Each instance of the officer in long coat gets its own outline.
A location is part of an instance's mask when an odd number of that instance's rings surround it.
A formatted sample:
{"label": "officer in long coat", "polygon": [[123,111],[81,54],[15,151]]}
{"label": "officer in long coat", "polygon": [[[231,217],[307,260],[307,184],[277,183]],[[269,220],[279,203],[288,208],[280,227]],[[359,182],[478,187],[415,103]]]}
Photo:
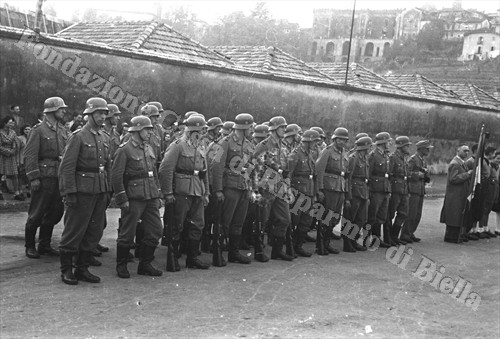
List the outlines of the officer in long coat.
{"label": "officer in long coat", "polygon": [[[111,167],[108,138],[101,129],[109,109],[106,102],[103,98],[89,98],[86,103],[86,107],[83,114],[88,116],[88,122],[81,129],[74,132],[68,141],[59,169],[59,181],[61,194],[64,198],[67,208],[64,217],[64,226],[59,247],[61,254],[61,263],[62,281],[68,284],[76,284],[78,280],[96,283],[100,282],[100,278],[90,273],[88,269],[91,253],[95,249],[102,235],[106,209],[109,202],[111,189],[109,175]],[[72,257],[78,253],[74,275],[72,271]]]}
{"label": "officer in long coat", "polygon": [[349,185],[346,179],[348,171],[348,161],[347,154],[344,149],[349,138],[347,129],[340,127],[334,130],[332,137],[333,143],[328,146],[320,153],[316,163],[316,170],[319,200],[324,202],[325,207],[328,211],[332,211],[336,214],[327,225],[324,225],[324,247],[327,253],[321,253],[319,245],[317,249],[319,255],[324,255],[330,253],[337,254],[340,252],[331,246],[330,242],[333,235],[333,228],[340,220],[340,216],[342,212],[346,193],[348,193]]}
{"label": "officer in long coat", "polygon": [[461,236],[463,234],[462,229],[464,229],[464,216],[463,212],[466,205],[467,196],[471,177],[473,170],[468,168],[465,162],[469,155],[470,151],[468,145],[460,145],[457,149],[457,155],[451,161],[448,166],[447,182],[444,203],[441,211],[440,222],[446,224],[446,228],[444,242],[459,243],[463,242]]}
{"label": "officer in long coat", "polygon": [[[167,150],[160,166],[159,173],[160,184],[166,203],[175,203],[175,215],[172,232],[172,244],[175,252],[179,254],[179,244],[185,221],[187,226],[188,248],[186,263],[187,268],[208,269],[210,265],[202,261],[198,257],[201,235],[204,224],[204,207],[208,204],[210,195],[207,172],[206,152],[201,145],[202,132],[206,125],[205,119],[197,114],[187,118],[185,134],[178,140],[172,143]],[[166,214],[163,221],[166,221]]]}
{"label": "officer in long coat", "polygon": [[137,222],[142,219],[143,235],[141,245],[139,264],[137,271],[138,275],[161,276],[162,272],[154,268],[151,264],[157,246],[162,235],[162,223],[159,212],[161,192],[156,167],[156,159],[152,148],[148,143],[154,128],[149,118],[142,116],[132,118],[129,130],[131,137],[128,142],[121,145],[117,151],[112,170],[112,186],[115,193],[115,200],[121,210],[121,222],[117,242],[117,262],[116,271],[120,278],[130,278],[127,266],[128,254],[136,233]]}
{"label": "officer in long coat", "polygon": [[[25,238],[26,256],[30,258],[39,258],[40,254],[59,255],[59,252],[50,246],[54,226],[60,221],[64,213],[64,206],[60,194],[57,171],[68,139],[68,134],[63,124],[66,106],[62,98],[52,97],[45,100],[44,107],[45,116],[42,122],[34,126],[30,133],[24,152],[26,170],[26,174],[30,182],[32,195],[28,213],[28,217],[25,228]],[[35,237],[38,226],[40,228],[38,252],[35,247]]]}

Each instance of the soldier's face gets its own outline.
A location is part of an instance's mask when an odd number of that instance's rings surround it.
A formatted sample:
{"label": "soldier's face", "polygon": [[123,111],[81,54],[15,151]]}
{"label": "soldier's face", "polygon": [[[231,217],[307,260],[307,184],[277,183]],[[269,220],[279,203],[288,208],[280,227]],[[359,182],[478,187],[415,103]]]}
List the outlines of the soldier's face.
{"label": "soldier's face", "polygon": [[342,148],[342,150],[345,146],[347,142],[347,140],[345,139],[340,138],[336,138],[334,142],[335,142],[335,143],[338,148]]}
{"label": "soldier's face", "polygon": [[65,108],[59,108],[54,114],[55,119],[58,121],[63,121],[65,116],[66,110]]}
{"label": "soldier's face", "polygon": [[409,145],[408,145],[401,147],[401,150],[403,154],[409,154]]}
{"label": "soldier's face", "polygon": [[470,151],[468,146],[460,146],[457,151],[457,155],[462,159],[464,160],[468,158],[469,156]]}
{"label": "soldier's face", "polygon": [[496,155],[492,161],[493,162],[498,165],[499,163],[500,165],[500,154]]}
{"label": "soldier's face", "polygon": [[152,124],[154,125],[158,123],[158,116],[151,116],[150,119]]}
{"label": "soldier's face", "polygon": [[107,111],[102,110],[98,110],[94,112],[93,111],[92,116],[94,121],[97,126],[102,126],[104,123],[106,118],[107,112]]}
{"label": "soldier's face", "polygon": [[276,129],[276,133],[279,138],[283,138],[285,134],[285,130],[286,130],[285,126],[281,126]]}
{"label": "soldier's face", "polygon": [[150,138],[153,130],[152,128],[143,128],[140,132],[139,130],[139,135],[143,141],[149,141]]}

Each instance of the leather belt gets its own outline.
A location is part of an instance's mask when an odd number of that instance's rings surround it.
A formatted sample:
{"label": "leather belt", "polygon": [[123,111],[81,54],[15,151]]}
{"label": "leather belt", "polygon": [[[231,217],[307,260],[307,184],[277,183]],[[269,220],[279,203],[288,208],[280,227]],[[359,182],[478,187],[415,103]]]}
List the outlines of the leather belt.
{"label": "leather belt", "polygon": [[198,171],[200,170],[188,170],[176,169],[176,173],[181,174],[188,175],[192,175],[197,176],[201,179],[203,179],[204,178],[206,174],[206,170]]}
{"label": "leather belt", "polygon": [[338,175],[344,177],[345,177],[346,173],[347,172],[335,170],[325,170],[325,173]]}
{"label": "leather belt", "polygon": [[81,172],[98,173],[104,173],[105,171],[105,166],[100,166],[97,168],[93,168],[81,167],[77,167],[76,170],[77,172]]}
{"label": "leather belt", "polygon": [[147,172],[142,173],[135,175],[125,175],[125,179],[128,181],[139,179],[142,179],[154,177],[154,173],[153,171],[149,171]]}

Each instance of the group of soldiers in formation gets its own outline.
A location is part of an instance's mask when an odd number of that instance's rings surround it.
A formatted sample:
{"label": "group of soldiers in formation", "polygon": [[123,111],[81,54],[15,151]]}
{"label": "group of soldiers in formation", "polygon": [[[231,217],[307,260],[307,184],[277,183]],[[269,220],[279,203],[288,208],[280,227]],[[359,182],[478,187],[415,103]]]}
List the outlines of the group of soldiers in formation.
{"label": "group of soldiers in formation", "polygon": [[[109,249],[99,244],[106,224],[106,211],[112,196],[121,210],[116,248],[116,273],[121,278],[130,278],[127,263],[133,260],[131,248],[139,259],[137,275],[161,276],[163,272],[152,265],[156,248],[161,242],[170,246],[175,255],[173,272],[181,269],[178,260],[185,253],[187,268],[209,269],[210,264],[200,259],[201,251],[211,251],[210,241],[219,241],[230,263],[251,264],[251,258],[239,252],[250,243],[255,261],[266,262],[270,259],[264,252],[265,243],[271,246],[271,259],[292,260],[313,255],[302,246],[307,241],[315,241],[317,255],[339,254],[339,250],[332,246],[331,239],[340,237],[332,231],[342,219],[343,252],[365,251],[374,245],[385,247],[421,241],[414,235],[421,217],[426,182],[429,177],[425,158],[432,147],[428,139],[416,143],[417,153],[409,155],[410,142],[407,136],[395,138],[396,151],[390,154],[389,149],[393,140],[388,132],[378,133],[373,141],[365,132],[356,135],[353,150],[345,149],[350,137],[347,129],[338,127],[328,141],[322,128],[316,127],[304,131],[296,124],[289,124],[279,115],[258,126],[251,114],[241,113],[231,122],[216,117],[206,120],[202,114],[190,111],[184,115],[182,134],[166,130],[157,122],[163,109],[160,102],[151,102],[143,106],[140,115],[131,118],[126,136],[117,132],[120,109],[101,98],[88,98],[83,114],[87,124],[70,134],[62,124],[66,106],[62,98],[50,97],[44,103],[44,120],[32,128],[25,150],[26,173],[31,183],[32,195],[26,226],[26,254],[30,259],[45,254],[60,256],[62,282],[75,286],[79,280],[94,283],[101,281],[99,277],[89,272],[89,265],[101,265],[94,257]],[[58,250],[51,246],[52,230],[64,215],[64,225]],[[349,234],[343,231],[347,224],[357,227]],[[38,249],[34,246],[37,228],[40,228]],[[316,240],[307,234],[315,227]],[[223,258],[216,266],[226,266]],[[159,210],[164,206],[163,219]]]}

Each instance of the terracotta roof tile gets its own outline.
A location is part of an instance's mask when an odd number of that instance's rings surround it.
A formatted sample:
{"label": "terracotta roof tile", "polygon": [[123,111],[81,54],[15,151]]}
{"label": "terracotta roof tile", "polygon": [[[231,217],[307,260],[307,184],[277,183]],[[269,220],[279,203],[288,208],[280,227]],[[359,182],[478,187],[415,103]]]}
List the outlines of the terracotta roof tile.
{"label": "terracotta roof tile", "polygon": [[[392,83],[383,77],[375,73],[356,63],[352,63],[349,68],[347,83],[352,86],[380,91],[408,95],[412,95],[408,91]],[[346,64],[344,63],[309,63],[309,65],[329,75],[343,83],[345,82]]]}
{"label": "terracotta roof tile", "polygon": [[462,98],[462,99],[471,104],[491,107],[499,109],[500,107],[500,101],[480,88],[472,84],[443,84],[442,86],[448,90],[453,92]]}
{"label": "terracotta roof tile", "polygon": [[311,67],[302,61],[275,47],[255,46],[212,46],[214,50],[228,57],[238,66],[258,72],[262,72],[277,76],[326,83],[335,83],[335,80],[330,76],[316,69]]}
{"label": "terracotta roof tile", "polygon": [[398,86],[416,95],[426,98],[462,104],[467,103],[458,96],[458,95],[450,91],[419,74],[414,74],[410,75],[406,74],[404,75],[389,75],[383,76],[388,80]]}
{"label": "terracotta roof tile", "polygon": [[58,33],[57,36],[69,39],[100,43],[112,46],[137,50],[157,52],[175,59],[198,64],[205,64],[221,66],[229,66],[232,64],[229,60],[185,36],[163,23],[147,21],[140,21],[136,22],[100,22],[78,23]]}

